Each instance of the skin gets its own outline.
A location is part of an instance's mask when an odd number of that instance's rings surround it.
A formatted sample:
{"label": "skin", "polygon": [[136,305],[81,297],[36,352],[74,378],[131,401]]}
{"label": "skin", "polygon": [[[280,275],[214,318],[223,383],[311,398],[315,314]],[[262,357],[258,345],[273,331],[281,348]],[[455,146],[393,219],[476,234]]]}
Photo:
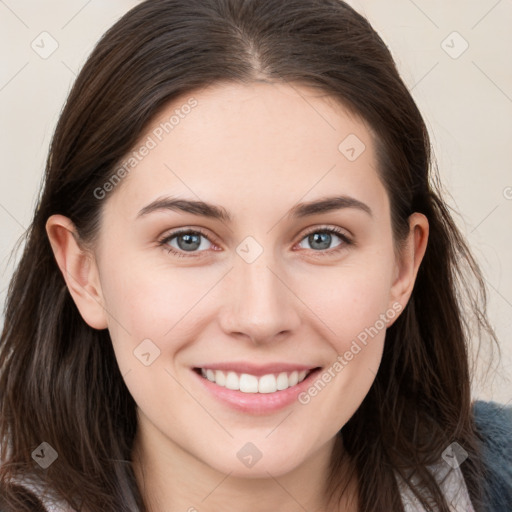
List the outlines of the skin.
{"label": "skin", "polygon": [[[397,255],[392,237],[389,198],[378,175],[371,130],[339,103],[304,86],[255,83],[250,85],[218,84],[171,102],[141,138],[141,142],[192,95],[199,103],[104,199],[101,231],[92,249],[78,243],[70,220],[58,214],[48,219],[47,231],[57,261],[83,319],[94,329],[109,329],[120,370],[138,406],[139,428],[134,450],[134,470],[151,511],[185,510],[238,512],[326,510],[324,484],[335,435],[354,413],[371,387],[380,363],[385,337],[385,327],[307,405],[296,402],[280,411],[260,416],[238,412],[220,402],[204,390],[190,369],[205,362],[244,360],[255,362],[289,361],[327,368],[350,348],[352,340],[394,306],[403,309],[409,299],[428,240],[428,220],[418,212],[409,217],[410,231],[404,250]],[[178,211],[159,211],[137,218],[138,211],[156,199],[170,195],[213,203],[228,209],[234,220],[230,223]],[[371,215],[357,208],[346,208],[298,219],[286,216],[294,205],[332,195],[348,195],[368,205]],[[178,257],[168,252],[169,245],[179,251],[178,238],[163,247],[157,241],[176,228],[202,228],[209,236],[191,256]],[[319,248],[305,235],[336,226],[354,241],[349,246],[333,233],[328,249]],[[150,366],[143,365],[132,353],[142,340],[150,338],[161,352]],[[356,135],[367,147],[357,159],[351,162],[337,148],[350,133]],[[254,238],[264,251],[254,262],[248,264],[235,250],[248,235]],[[237,457],[237,452],[250,441],[263,455],[253,467],[246,467]],[[338,510],[357,511],[357,485],[353,480]]]}

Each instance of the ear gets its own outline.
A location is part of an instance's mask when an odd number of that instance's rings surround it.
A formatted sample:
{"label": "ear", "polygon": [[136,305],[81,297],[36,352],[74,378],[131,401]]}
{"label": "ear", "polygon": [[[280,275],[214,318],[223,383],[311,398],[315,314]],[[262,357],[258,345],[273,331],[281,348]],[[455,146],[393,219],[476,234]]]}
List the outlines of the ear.
{"label": "ear", "polygon": [[107,329],[107,315],[104,305],[97,266],[93,256],[90,252],[80,247],[78,234],[75,227],[69,218],[61,215],[53,215],[47,219],[46,230],[56,261],[67,285],[69,291],[84,321],[91,327],[98,329]]}
{"label": "ear", "polygon": [[[429,225],[428,220],[425,215],[416,212],[409,216],[409,233],[407,238],[397,259],[395,275],[391,290],[389,307],[391,307],[398,302],[401,306],[401,310],[405,309],[413,290],[418,270],[424,256],[426,250],[429,232]],[[388,327],[392,325],[393,321],[389,322]]]}

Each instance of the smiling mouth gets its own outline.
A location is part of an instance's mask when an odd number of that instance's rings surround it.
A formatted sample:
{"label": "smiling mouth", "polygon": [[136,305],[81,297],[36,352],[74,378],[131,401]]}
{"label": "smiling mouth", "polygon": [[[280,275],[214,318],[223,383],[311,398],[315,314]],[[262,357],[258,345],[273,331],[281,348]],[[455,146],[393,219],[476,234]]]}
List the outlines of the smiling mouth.
{"label": "smiling mouth", "polygon": [[288,389],[302,382],[314,372],[318,371],[320,367],[308,370],[274,373],[258,376],[253,375],[246,373],[239,373],[231,371],[214,370],[206,368],[194,368],[194,371],[204,378],[217,385],[224,388],[245,393],[260,394],[274,393]]}

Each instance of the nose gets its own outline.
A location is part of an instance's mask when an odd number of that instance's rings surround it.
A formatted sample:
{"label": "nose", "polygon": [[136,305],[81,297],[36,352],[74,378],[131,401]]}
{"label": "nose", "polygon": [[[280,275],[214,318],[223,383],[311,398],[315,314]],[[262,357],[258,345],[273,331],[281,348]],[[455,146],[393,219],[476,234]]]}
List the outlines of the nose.
{"label": "nose", "polygon": [[280,335],[289,334],[298,328],[300,317],[297,309],[301,303],[287,282],[286,273],[271,255],[271,250],[265,250],[255,261],[249,263],[237,256],[235,260],[234,266],[223,281],[222,296],[227,297],[219,314],[221,327],[227,335],[242,337],[250,340],[255,344],[263,344],[272,342]]}

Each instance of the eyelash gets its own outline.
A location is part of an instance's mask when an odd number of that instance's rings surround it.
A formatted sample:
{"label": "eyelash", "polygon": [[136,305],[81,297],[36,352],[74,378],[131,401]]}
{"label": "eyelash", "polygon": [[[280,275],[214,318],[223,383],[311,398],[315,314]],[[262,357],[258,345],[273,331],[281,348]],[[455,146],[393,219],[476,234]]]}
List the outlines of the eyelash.
{"label": "eyelash", "polygon": [[[197,227],[196,229],[181,229],[165,235],[165,237],[158,241],[158,245],[165,248],[167,252],[179,257],[198,257],[203,251],[193,252],[187,253],[183,251],[179,251],[168,245],[171,240],[182,234],[197,234],[201,235],[211,243],[214,243],[206,233]],[[308,236],[314,233],[325,233],[334,234],[340,238],[343,243],[340,244],[333,249],[316,251],[313,251],[316,256],[329,256],[334,254],[348,246],[355,244],[344,232],[339,229],[334,227],[324,228],[322,227],[313,229],[305,233],[300,240],[299,243]]]}

